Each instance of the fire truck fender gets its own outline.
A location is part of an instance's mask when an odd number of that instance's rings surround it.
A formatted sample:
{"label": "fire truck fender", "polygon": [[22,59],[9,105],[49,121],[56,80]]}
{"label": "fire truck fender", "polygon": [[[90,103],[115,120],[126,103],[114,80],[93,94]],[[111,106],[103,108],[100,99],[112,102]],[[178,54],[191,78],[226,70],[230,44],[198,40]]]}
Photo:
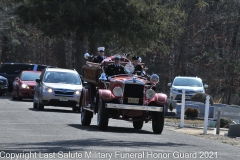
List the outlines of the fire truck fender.
{"label": "fire truck fender", "polygon": [[82,96],[81,101],[80,103],[82,107],[88,106],[87,105],[89,101],[89,98],[88,89],[84,88],[83,87],[82,92],[81,98]]}
{"label": "fire truck fender", "polygon": [[100,98],[105,101],[110,101],[115,98],[115,97],[110,90],[104,89],[99,89],[99,98]]}
{"label": "fire truck fender", "polygon": [[168,100],[167,102],[167,95],[162,93],[156,93],[154,99],[155,103],[159,105],[163,105],[167,104]]}

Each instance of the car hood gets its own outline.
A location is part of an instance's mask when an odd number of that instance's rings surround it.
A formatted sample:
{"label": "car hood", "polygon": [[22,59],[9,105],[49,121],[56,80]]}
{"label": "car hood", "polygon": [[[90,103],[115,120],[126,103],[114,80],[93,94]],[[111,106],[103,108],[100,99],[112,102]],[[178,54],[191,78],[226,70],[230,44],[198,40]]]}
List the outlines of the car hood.
{"label": "car hood", "polygon": [[2,76],[8,79],[8,81],[13,82],[14,80],[18,75],[19,74],[12,74],[14,75],[8,74],[6,74],[0,73],[0,76]]}
{"label": "car hood", "polygon": [[36,86],[36,82],[34,81],[22,81],[23,84],[26,84],[30,86]]}
{"label": "car hood", "polygon": [[74,90],[78,89],[82,89],[82,85],[75,85],[71,84],[57,83],[44,83],[45,86],[57,89],[70,89]]}
{"label": "car hood", "polygon": [[6,80],[8,79],[0,75],[0,79],[2,79]]}
{"label": "car hood", "polygon": [[133,76],[122,75],[122,76],[121,75],[111,78],[110,82],[113,83],[133,83],[133,81],[135,81],[135,83],[139,83],[144,84],[148,81],[144,78],[140,77],[137,76],[135,79],[135,80],[133,80]]}
{"label": "car hood", "polygon": [[183,89],[187,91],[191,91],[189,90],[194,91],[204,90],[203,87],[198,87],[184,86],[172,86],[172,88],[174,88],[178,90],[183,90]]}

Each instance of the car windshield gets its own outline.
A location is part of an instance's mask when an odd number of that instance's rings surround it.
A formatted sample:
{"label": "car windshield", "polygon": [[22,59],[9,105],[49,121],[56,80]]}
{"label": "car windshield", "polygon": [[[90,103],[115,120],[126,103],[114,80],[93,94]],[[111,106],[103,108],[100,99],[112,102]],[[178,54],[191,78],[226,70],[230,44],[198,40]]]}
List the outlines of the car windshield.
{"label": "car windshield", "polygon": [[176,78],[173,83],[174,86],[184,86],[197,87],[201,87],[203,86],[201,81],[197,79],[187,78]]}
{"label": "car windshield", "polygon": [[60,83],[69,84],[80,85],[81,83],[79,75],[77,73],[61,72],[51,71],[47,71],[43,79],[43,82],[52,83]]}
{"label": "car windshield", "polygon": [[40,77],[41,72],[23,72],[21,78],[22,81],[34,81]]}

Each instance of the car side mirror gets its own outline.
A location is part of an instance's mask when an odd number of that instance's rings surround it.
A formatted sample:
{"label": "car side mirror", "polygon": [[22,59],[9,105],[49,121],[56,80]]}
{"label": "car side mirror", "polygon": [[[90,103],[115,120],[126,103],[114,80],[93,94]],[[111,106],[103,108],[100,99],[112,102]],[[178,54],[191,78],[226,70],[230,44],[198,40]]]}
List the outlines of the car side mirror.
{"label": "car side mirror", "polygon": [[40,83],[40,79],[38,79],[34,80],[38,83]]}
{"label": "car side mirror", "polygon": [[206,84],[205,83],[204,88],[208,88],[208,85]]}
{"label": "car side mirror", "polygon": [[16,76],[15,81],[18,81],[19,79],[19,77],[17,77]]}
{"label": "car side mirror", "polygon": [[170,87],[171,87],[172,83],[170,83],[166,84]]}

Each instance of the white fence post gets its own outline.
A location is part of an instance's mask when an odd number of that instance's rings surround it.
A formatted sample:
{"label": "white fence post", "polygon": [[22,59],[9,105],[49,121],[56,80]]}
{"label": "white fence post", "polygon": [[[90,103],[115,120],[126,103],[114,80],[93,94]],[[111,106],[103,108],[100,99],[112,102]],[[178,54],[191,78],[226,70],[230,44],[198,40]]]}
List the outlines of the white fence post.
{"label": "white fence post", "polygon": [[184,126],[184,120],[185,106],[185,90],[182,90],[182,96],[181,109],[181,118],[180,127],[183,128]]}
{"label": "white fence post", "polygon": [[207,134],[207,129],[208,121],[209,107],[209,102],[210,98],[209,94],[206,98],[205,107],[204,123],[204,129],[203,134]]}
{"label": "white fence post", "polygon": [[220,110],[218,108],[217,117],[217,123],[216,134],[218,134],[219,136],[220,128]]}

